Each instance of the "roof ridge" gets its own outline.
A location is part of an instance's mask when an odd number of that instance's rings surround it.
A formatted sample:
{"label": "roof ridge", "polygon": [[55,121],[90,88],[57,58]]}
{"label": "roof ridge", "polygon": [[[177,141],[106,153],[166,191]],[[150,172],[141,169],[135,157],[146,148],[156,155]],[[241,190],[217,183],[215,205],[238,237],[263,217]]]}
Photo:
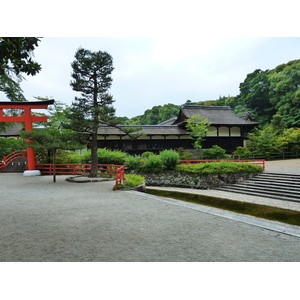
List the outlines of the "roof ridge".
{"label": "roof ridge", "polygon": [[194,105],[186,105],[182,106],[182,109],[190,108],[194,109],[193,108],[201,109],[214,110],[231,110],[230,106],[210,106]]}

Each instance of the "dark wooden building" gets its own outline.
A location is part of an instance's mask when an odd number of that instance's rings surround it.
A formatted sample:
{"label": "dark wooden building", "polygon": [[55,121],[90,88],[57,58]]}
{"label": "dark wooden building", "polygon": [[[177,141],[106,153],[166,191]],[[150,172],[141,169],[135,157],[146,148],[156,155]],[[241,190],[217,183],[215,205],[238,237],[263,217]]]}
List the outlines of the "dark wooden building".
{"label": "dark wooden building", "polygon": [[202,144],[204,150],[210,148],[215,144],[225,149],[229,153],[233,152],[237,146],[244,146],[249,131],[259,124],[258,123],[246,120],[243,117],[234,115],[229,107],[207,106],[200,106],[189,105],[181,107],[178,117],[166,121],[156,125],[142,125],[141,136],[135,139],[130,138],[121,130],[117,128],[106,126],[98,128],[98,146],[102,148],[105,147],[109,149],[122,150],[132,154],[140,154],[146,151],[151,151],[157,153],[165,149],[175,149],[181,147],[185,149],[193,149],[193,140],[187,132],[185,128],[186,120],[195,115],[199,115],[207,119],[211,124],[204,142]]}

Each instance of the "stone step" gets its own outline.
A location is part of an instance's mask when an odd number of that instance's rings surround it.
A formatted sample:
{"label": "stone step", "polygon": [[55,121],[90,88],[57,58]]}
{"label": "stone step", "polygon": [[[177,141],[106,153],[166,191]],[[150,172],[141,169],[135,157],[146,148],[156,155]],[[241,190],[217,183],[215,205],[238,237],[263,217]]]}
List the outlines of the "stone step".
{"label": "stone step", "polygon": [[300,203],[300,199],[299,198],[289,197],[291,196],[278,195],[277,193],[273,194],[266,193],[262,192],[258,192],[251,190],[242,190],[242,191],[231,189],[227,189],[226,186],[225,187],[219,188],[218,189],[226,192],[230,192],[234,193],[250,195],[259,197],[263,197],[270,198],[278,200],[284,200],[289,201],[296,202]]}
{"label": "stone step", "polygon": [[245,182],[235,184],[232,186],[247,187],[257,189],[267,189],[265,188],[271,189],[275,189],[275,190],[279,189],[285,191],[299,191],[300,193],[300,189],[299,187],[294,185],[292,186],[288,184],[284,184],[278,183],[279,184],[270,183],[265,183],[267,184],[259,182],[245,181]]}
{"label": "stone step", "polygon": [[258,177],[254,177],[250,179],[253,181],[270,182],[279,183],[284,182],[290,184],[300,184],[300,180],[287,178],[282,177],[274,178]]}
{"label": "stone step", "polygon": [[246,191],[252,191],[262,193],[266,193],[274,195],[279,194],[277,195],[290,196],[300,199],[300,190],[291,190],[275,188],[265,187],[255,187],[244,185],[232,185],[228,186],[224,186],[225,188],[233,190]]}
{"label": "stone step", "polygon": [[239,183],[223,186],[217,189],[229,192],[239,193],[262,197],[266,197],[276,199],[300,202],[300,175],[287,174],[271,173],[263,173],[257,176]]}

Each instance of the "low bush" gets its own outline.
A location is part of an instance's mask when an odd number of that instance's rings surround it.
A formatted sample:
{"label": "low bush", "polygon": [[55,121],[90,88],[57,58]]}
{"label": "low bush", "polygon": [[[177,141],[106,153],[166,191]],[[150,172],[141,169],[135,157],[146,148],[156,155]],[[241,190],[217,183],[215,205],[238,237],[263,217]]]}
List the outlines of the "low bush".
{"label": "low bush", "polygon": [[147,158],[152,155],[154,155],[154,153],[149,151],[145,151],[147,152],[143,152],[141,156],[143,158]]}
{"label": "low bush", "polygon": [[193,158],[193,154],[189,152],[188,152],[182,147],[180,147],[175,150],[177,151],[179,155],[181,160],[192,160]]}
{"label": "low bush", "polygon": [[129,170],[138,170],[140,169],[142,164],[142,160],[141,157],[136,155],[134,156],[129,155],[126,159],[125,162],[125,167]]}
{"label": "low bush", "polygon": [[174,170],[179,162],[180,158],[179,153],[174,150],[163,150],[165,151],[161,151],[159,157],[160,155],[160,157],[165,169],[168,170]]}
{"label": "low bush", "polygon": [[232,162],[220,161],[222,162],[211,162],[195,164],[187,165],[178,165],[176,168],[177,171],[182,172],[192,173],[205,174],[209,174],[232,173],[258,173],[263,171],[262,167],[261,166],[248,163]]}
{"label": "low bush", "polygon": [[251,154],[251,152],[248,148],[244,147],[238,146],[234,152],[233,153],[234,157],[249,157]]}
{"label": "low bush", "polygon": [[205,150],[204,150],[203,154],[205,159],[222,159],[229,158],[230,156],[226,154],[226,150],[216,145],[213,145],[212,148]]}
{"label": "low bush", "polygon": [[98,157],[98,163],[101,164],[110,164],[123,165],[125,162],[127,157],[127,153],[117,150],[109,150],[105,148],[101,148],[103,149],[98,149],[98,153],[97,151]]}
{"label": "low bush", "polygon": [[124,185],[130,187],[135,187],[140,185],[144,183],[145,182],[145,178],[141,176],[133,174],[126,174],[125,176]]}
{"label": "low bush", "polygon": [[148,159],[143,159],[139,170],[143,171],[141,172],[152,173],[157,173],[163,171],[164,167],[163,168],[163,163],[160,156],[158,155],[152,155],[147,158]]}

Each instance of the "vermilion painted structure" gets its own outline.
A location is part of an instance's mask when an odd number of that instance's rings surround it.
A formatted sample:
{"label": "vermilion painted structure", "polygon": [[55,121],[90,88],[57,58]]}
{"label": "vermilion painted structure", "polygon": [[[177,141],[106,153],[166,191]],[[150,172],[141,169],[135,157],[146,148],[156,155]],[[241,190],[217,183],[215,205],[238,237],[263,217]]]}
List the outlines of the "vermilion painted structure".
{"label": "vermilion painted structure", "polygon": [[[0,101],[0,122],[25,122],[25,130],[32,131],[33,128],[32,123],[35,122],[47,122],[48,118],[44,116],[37,116],[32,114],[31,109],[47,109],[49,105],[54,104],[54,100],[49,100],[45,101],[36,101],[20,102]],[[36,163],[35,156],[33,148],[27,148],[27,166],[28,170],[35,170]],[[20,109],[24,111],[23,115],[17,116],[4,116],[3,109]]]}

